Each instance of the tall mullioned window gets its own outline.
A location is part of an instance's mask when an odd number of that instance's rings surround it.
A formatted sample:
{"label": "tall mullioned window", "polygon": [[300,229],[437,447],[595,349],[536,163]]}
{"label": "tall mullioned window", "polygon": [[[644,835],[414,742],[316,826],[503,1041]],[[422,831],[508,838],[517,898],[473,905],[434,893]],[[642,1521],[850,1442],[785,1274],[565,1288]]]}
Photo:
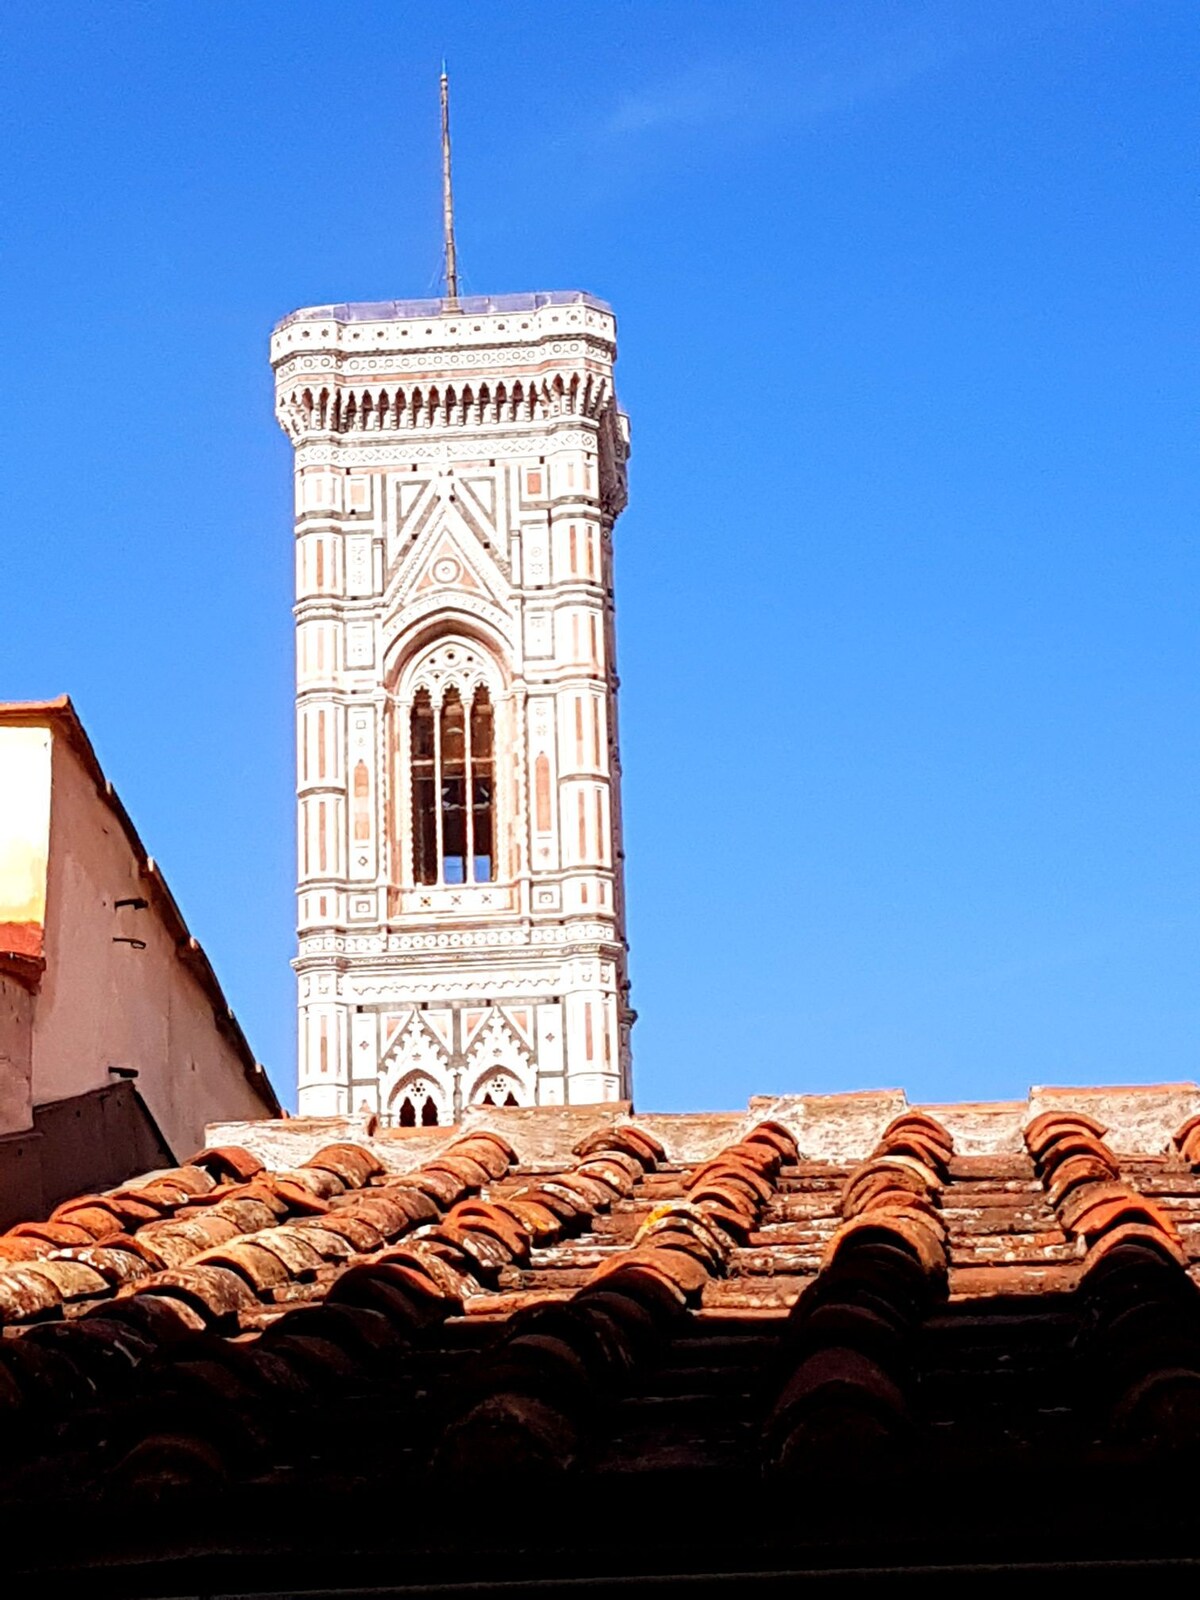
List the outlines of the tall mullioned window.
{"label": "tall mullioned window", "polygon": [[427,689],[419,690],[413,701],[410,731],[414,881],[420,885],[486,883],[496,878],[494,847],[494,711],[485,689],[480,685],[467,705],[457,689],[449,688],[436,708]]}

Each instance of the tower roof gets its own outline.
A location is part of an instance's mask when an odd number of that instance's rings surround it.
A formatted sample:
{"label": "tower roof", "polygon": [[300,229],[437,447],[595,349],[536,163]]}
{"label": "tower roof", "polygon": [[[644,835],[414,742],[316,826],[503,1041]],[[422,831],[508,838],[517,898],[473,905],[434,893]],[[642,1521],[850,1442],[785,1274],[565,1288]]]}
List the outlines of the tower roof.
{"label": "tower roof", "polygon": [[519,293],[495,296],[461,296],[456,299],[441,298],[392,300],[321,305],[299,309],[282,318],[273,331],[278,332],[296,323],[315,321],[359,322],[533,311],[546,307],[579,304],[588,306],[611,315],[612,307],[600,298],[581,290],[562,290]]}

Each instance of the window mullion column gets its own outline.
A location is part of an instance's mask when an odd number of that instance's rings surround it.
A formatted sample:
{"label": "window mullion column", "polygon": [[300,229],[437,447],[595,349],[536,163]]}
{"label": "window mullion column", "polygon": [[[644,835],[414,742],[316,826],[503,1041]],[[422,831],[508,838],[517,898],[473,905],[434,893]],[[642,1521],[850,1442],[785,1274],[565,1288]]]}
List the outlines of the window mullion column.
{"label": "window mullion column", "polygon": [[439,699],[433,710],[434,758],[434,789],[433,793],[436,831],[436,882],[439,887],[443,885],[443,843],[444,837],[443,814],[443,785],[441,751],[441,728],[443,701]]}
{"label": "window mullion column", "polygon": [[464,882],[475,883],[474,828],[474,801],[471,732],[474,708],[474,697],[468,702],[464,700],[463,710],[464,732],[464,795],[465,817],[465,843]]}
{"label": "window mullion column", "polygon": [[413,801],[412,723],[413,711],[412,702],[395,698],[393,702],[393,728],[398,730],[392,776],[394,824],[388,842],[395,859],[390,863],[391,873],[398,887],[410,887],[416,884],[416,828],[418,824]]}

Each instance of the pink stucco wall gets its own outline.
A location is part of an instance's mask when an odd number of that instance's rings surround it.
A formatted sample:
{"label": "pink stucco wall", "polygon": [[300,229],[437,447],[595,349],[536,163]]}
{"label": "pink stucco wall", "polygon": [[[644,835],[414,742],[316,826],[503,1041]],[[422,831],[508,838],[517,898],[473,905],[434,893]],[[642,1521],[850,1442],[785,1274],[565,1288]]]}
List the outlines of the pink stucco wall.
{"label": "pink stucco wall", "polygon": [[174,1152],[182,1158],[202,1144],[206,1121],[269,1115],[275,1101],[260,1068],[256,1070],[196,944],[191,940],[156,868],[148,861],[113,795],[106,787],[72,716],[53,723],[52,792],[45,920],[45,967],[37,993],[21,999],[20,984],[0,992],[0,1055],[13,1058],[11,1093],[7,1093],[0,1059],[0,1133],[30,1126],[30,1105],[21,1105],[19,1048],[11,1042],[22,1034],[21,1008],[25,1006],[32,1105],[63,1099],[115,1082],[114,1068],[134,1071],[136,1087]]}

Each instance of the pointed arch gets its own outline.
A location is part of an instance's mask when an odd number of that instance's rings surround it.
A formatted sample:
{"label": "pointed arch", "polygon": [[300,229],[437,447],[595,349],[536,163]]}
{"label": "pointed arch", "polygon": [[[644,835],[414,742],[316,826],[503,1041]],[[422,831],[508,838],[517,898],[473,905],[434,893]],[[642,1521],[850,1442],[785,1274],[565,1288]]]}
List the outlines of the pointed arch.
{"label": "pointed arch", "polygon": [[452,1111],[445,1088],[428,1072],[419,1069],[408,1073],[392,1088],[388,1097],[386,1120],[395,1126],[411,1127],[444,1125],[452,1120]]}

